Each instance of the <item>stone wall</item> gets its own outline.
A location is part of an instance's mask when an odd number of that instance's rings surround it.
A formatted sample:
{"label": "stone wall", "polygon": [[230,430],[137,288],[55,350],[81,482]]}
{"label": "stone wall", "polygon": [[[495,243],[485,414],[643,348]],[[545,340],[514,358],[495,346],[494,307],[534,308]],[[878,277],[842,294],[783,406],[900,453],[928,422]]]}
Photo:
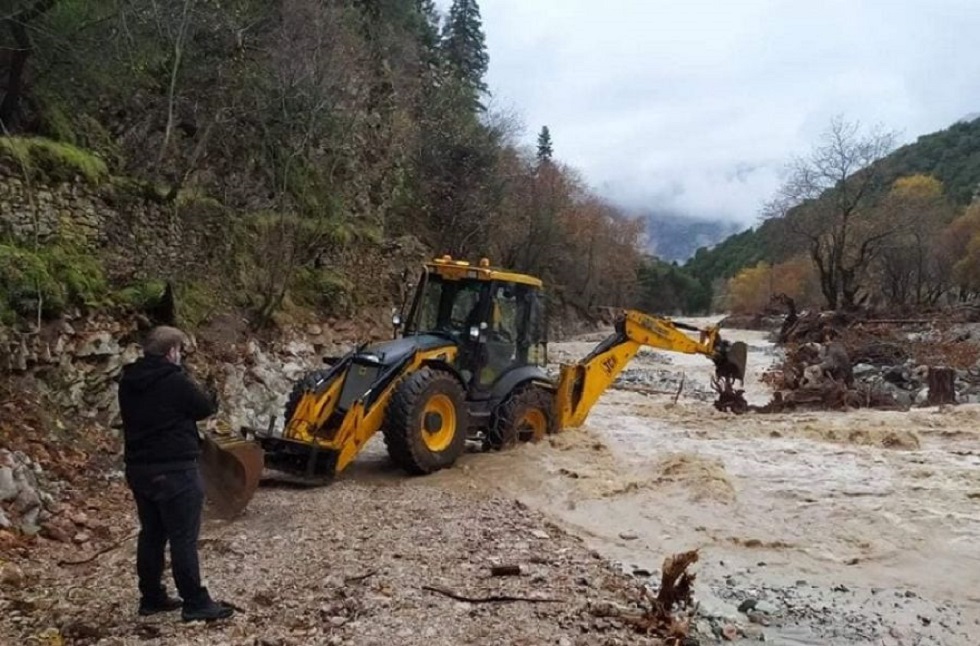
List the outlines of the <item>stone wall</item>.
{"label": "stone wall", "polygon": [[31,242],[36,238],[43,243],[51,240],[66,227],[70,227],[75,234],[94,244],[105,241],[105,210],[94,200],[88,187],[82,183],[64,183],[57,185],[30,186],[21,179],[0,166],[0,232],[23,242]]}
{"label": "stone wall", "polygon": [[209,271],[226,250],[229,213],[214,201],[201,199],[167,202],[129,182],[108,181],[95,185],[82,178],[58,182],[35,179],[28,184],[22,174],[9,164],[0,163],[0,234],[28,245],[36,239],[42,243],[70,240],[84,244],[102,258],[110,279],[123,282],[151,278],[173,279],[194,276]]}

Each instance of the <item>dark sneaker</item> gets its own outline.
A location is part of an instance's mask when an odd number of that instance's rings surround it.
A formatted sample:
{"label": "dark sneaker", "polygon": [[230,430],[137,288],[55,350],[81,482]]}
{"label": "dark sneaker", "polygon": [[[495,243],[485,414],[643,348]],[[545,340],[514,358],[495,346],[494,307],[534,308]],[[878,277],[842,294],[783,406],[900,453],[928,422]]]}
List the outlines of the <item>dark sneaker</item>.
{"label": "dark sneaker", "polygon": [[222,603],[209,600],[205,605],[195,608],[184,608],[182,611],[182,620],[186,622],[197,621],[212,621],[231,617],[234,613],[234,609]]}
{"label": "dark sneaker", "polygon": [[163,597],[165,598],[152,600],[142,599],[140,601],[138,612],[139,616],[147,616],[159,613],[172,611],[182,608],[182,600],[169,597]]}

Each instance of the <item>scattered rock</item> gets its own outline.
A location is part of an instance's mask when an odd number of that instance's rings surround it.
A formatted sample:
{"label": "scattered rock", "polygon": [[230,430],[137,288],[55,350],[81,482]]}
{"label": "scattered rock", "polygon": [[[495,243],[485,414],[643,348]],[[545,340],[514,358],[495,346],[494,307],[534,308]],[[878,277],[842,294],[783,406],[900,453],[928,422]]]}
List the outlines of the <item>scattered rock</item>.
{"label": "scattered rock", "polygon": [[13,471],[10,466],[2,466],[0,469],[0,502],[11,500],[17,497],[19,490],[14,480]]}
{"label": "scattered rock", "polygon": [[109,356],[121,353],[121,348],[110,332],[106,331],[101,331],[93,334],[86,338],[79,346],[74,353],[75,356],[80,358]]}
{"label": "scattered rock", "polygon": [[750,623],[765,626],[770,625],[771,619],[769,615],[759,611],[753,610],[747,612],[747,617]]}
{"label": "scattered rock", "polygon": [[60,524],[54,523],[47,523],[42,526],[41,534],[48,539],[63,543],[67,543],[71,542],[71,536]]}
{"label": "scattered rock", "polygon": [[771,615],[778,613],[778,608],[773,604],[767,601],[763,600],[759,600],[755,605],[755,610],[759,612]]}
{"label": "scattered rock", "polygon": [[742,627],[742,633],[745,638],[756,641],[765,641],[765,634],[762,628],[754,625]]}
{"label": "scattered rock", "polygon": [[24,583],[25,579],[23,572],[18,566],[13,563],[8,562],[0,563],[0,582],[4,587],[15,588],[19,588]]}

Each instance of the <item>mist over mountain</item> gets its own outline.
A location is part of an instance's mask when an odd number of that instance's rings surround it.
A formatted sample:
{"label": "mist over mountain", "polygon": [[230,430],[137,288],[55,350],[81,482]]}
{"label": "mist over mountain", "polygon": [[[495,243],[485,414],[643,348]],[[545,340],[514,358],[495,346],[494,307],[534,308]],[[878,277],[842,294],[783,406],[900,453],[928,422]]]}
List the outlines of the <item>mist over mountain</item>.
{"label": "mist over mountain", "polygon": [[651,212],[643,215],[647,223],[648,251],[660,259],[669,262],[677,261],[682,264],[692,257],[698,248],[713,246],[747,227],[736,222],[719,219],[703,219],[672,213],[655,213]]}

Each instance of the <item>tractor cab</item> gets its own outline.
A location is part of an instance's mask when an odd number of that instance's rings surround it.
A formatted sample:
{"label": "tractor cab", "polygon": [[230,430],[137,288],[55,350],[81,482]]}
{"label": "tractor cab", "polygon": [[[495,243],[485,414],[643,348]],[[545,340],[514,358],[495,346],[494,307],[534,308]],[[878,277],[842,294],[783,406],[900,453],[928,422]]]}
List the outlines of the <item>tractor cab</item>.
{"label": "tractor cab", "polygon": [[491,268],[487,259],[482,259],[477,266],[445,256],[424,265],[414,298],[404,320],[397,314],[394,321],[397,326],[403,325],[402,336],[435,335],[449,339],[458,349],[457,367],[468,386],[468,399],[486,399],[504,377],[516,369],[531,367],[543,368],[547,362],[545,308],[541,281],[534,277]]}

